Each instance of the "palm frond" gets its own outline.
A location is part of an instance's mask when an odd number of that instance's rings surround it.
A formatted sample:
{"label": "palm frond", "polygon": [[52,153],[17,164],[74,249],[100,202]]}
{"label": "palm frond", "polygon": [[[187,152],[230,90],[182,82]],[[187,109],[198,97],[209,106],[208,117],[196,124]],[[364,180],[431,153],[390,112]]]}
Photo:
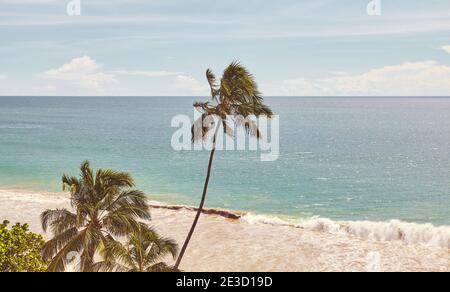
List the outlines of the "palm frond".
{"label": "palm frond", "polygon": [[80,181],[75,177],[71,177],[64,174],[62,178],[63,187],[63,191],[69,190],[72,193],[76,192],[80,185]]}
{"label": "palm frond", "polygon": [[[69,257],[69,253],[73,252],[80,253],[83,249],[83,243],[86,230],[83,230],[70,239],[58,252],[51,260],[49,265],[47,269],[50,272],[61,272],[65,271],[67,264],[73,261],[74,259]],[[46,254],[44,250],[43,255]]]}
{"label": "palm frond", "polygon": [[85,161],[81,164],[80,168],[81,172],[81,176],[84,186],[90,190],[93,190],[94,188],[94,176],[92,168],[90,167],[90,163],[89,161]]}
{"label": "palm frond", "polygon": [[206,77],[208,81],[210,87],[211,93],[212,98],[214,99],[217,97],[218,93],[217,87],[218,87],[216,78],[211,69],[208,69],[206,73]]}
{"label": "palm frond", "polygon": [[124,172],[120,172],[108,169],[100,169],[97,171],[96,178],[96,185],[98,182],[100,186],[104,188],[109,188],[113,186],[119,188],[132,187],[136,186],[135,185],[133,178],[129,174]]}
{"label": "palm frond", "polygon": [[136,211],[126,208],[122,208],[111,212],[102,219],[103,226],[106,230],[112,234],[112,235],[120,237],[128,235],[134,231],[139,228],[139,222],[132,218],[136,212]]}
{"label": "palm frond", "polygon": [[44,211],[41,215],[41,222],[42,228],[46,233],[49,226],[53,226],[58,225],[61,227],[56,229],[58,230],[53,230],[54,233],[59,233],[71,227],[75,227],[77,224],[76,215],[66,209],[58,209],[54,210],[48,210]]}
{"label": "palm frond", "polygon": [[48,261],[50,260],[61,250],[70,242],[76,237],[77,237],[79,233],[77,228],[71,228],[57,235],[52,239],[46,242],[42,250],[42,256],[44,260]]}
{"label": "palm frond", "polygon": [[147,201],[147,196],[143,192],[135,190],[128,191],[124,191],[120,193],[115,197],[113,202],[105,199],[100,203],[98,207],[100,210],[104,210],[108,212],[113,212],[120,209],[128,208],[133,211],[133,215],[140,219],[149,220],[151,219],[149,208]]}
{"label": "palm frond", "polygon": [[109,214],[113,213],[117,211],[129,210],[131,215],[140,219],[146,220],[150,220],[151,218],[149,207],[147,203],[147,197],[143,192],[135,190],[125,191],[120,193],[116,200],[109,205],[106,209],[109,213]]}
{"label": "palm frond", "polygon": [[151,243],[151,247],[148,251],[145,260],[146,265],[154,264],[156,262],[163,259],[167,255],[171,255],[175,259],[178,253],[178,246],[176,242],[170,239],[165,238],[157,236],[156,238],[147,242]]}

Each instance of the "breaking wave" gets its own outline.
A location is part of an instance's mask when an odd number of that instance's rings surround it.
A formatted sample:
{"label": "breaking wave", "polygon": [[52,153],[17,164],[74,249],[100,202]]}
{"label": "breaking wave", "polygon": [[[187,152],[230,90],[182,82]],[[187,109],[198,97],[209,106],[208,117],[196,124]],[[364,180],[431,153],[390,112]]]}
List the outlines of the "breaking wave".
{"label": "breaking wave", "polygon": [[[409,245],[422,245],[450,249],[450,226],[446,226],[438,227],[431,224],[427,224],[409,223],[398,220],[391,220],[386,222],[364,221],[334,221],[329,219],[317,217],[306,219],[284,219],[274,216],[260,215],[249,213],[242,213],[219,209],[204,209],[202,213],[208,215],[215,215],[230,219],[234,219],[249,224],[264,224],[276,226],[287,226],[311,231],[354,236],[360,239],[378,241],[397,241]],[[153,202],[152,208],[160,208],[174,210],[198,211],[196,208],[185,206],[169,205]]]}
{"label": "breaking wave", "polygon": [[307,230],[335,234],[344,234],[357,237],[362,239],[378,241],[398,241],[410,245],[422,245],[450,249],[450,227],[445,226],[441,227],[437,227],[431,224],[425,224],[409,223],[398,220],[393,220],[386,222],[358,221],[335,221],[323,218],[313,218],[296,223],[293,223],[276,217],[250,214],[246,214],[240,219],[244,222],[251,224],[266,224],[284,226],[290,226]]}

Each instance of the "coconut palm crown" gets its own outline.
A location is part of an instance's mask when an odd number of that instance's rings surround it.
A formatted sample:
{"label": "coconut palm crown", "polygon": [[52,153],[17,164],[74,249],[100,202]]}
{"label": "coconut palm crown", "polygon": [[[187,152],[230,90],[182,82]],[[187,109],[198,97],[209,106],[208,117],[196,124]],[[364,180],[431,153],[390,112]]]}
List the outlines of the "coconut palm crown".
{"label": "coconut palm crown", "polygon": [[206,76],[209,85],[213,103],[209,102],[195,102],[194,107],[202,113],[202,117],[197,120],[192,128],[192,133],[193,143],[206,138],[209,133],[214,129],[215,122],[208,123],[204,121],[211,117],[218,117],[221,125],[217,125],[216,130],[222,126],[223,132],[230,136],[234,135],[234,126],[240,127],[244,127],[249,135],[259,137],[260,139],[261,135],[256,123],[251,117],[256,117],[265,116],[269,118],[273,116],[273,112],[268,106],[264,104],[262,95],[252,74],[243,66],[237,62],[233,62],[225,70],[219,84],[211,69],[207,69]]}
{"label": "coconut palm crown", "polygon": [[150,220],[149,208],[144,193],[130,189],[135,186],[132,178],[128,173],[99,169],[94,173],[88,161],[84,161],[80,168],[81,173],[80,177],[71,177],[64,175],[62,179],[64,190],[69,189],[71,196],[71,202],[74,212],[64,209],[47,210],[41,214],[42,227],[44,231],[50,229],[54,237],[46,243],[43,249],[43,259],[50,261],[48,271],[54,272],[65,270],[67,264],[72,262],[73,258],[80,258],[77,269],[84,272],[92,271],[96,254],[107,245],[119,238],[128,235],[141,228],[140,219]]}

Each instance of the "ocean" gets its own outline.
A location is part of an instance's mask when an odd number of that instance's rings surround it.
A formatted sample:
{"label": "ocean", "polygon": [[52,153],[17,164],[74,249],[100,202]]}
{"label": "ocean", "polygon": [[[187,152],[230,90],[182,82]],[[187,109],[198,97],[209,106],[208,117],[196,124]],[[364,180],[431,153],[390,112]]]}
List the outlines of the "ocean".
{"label": "ocean", "polygon": [[[438,226],[450,225],[450,98],[317,98],[272,97],[265,99],[280,119],[280,158],[274,162],[260,161],[260,153],[252,151],[219,151],[215,158],[206,207],[243,211],[299,221],[317,217],[335,220],[366,221],[387,221],[394,219],[417,223],[431,223]],[[61,174],[78,175],[78,167],[83,160],[90,160],[94,168],[110,168],[130,172],[136,180],[137,188],[147,193],[152,200],[173,204],[197,205],[202,191],[209,153],[205,151],[174,151],[171,146],[171,138],[176,129],[171,127],[171,120],[176,115],[184,114],[193,117],[192,102],[208,98],[176,97],[0,97],[0,189],[12,188],[56,192],[61,191]]]}

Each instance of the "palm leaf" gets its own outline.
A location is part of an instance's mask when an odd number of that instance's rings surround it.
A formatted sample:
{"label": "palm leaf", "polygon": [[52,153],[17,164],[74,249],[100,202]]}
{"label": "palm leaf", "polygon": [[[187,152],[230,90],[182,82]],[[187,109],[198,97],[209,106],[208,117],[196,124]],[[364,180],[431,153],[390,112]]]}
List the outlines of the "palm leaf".
{"label": "palm leaf", "polygon": [[[83,243],[86,230],[83,230],[76,235],[67,242],[63,247],[52,259],[47,269],[50,272],[61,272],[65,271],[67,264],[73,261],[73,259],[68,257],[69,253],[73,252],[80,253],[83,249]],[[45,256],[45,250],[44,253]]]}
{"label": "palm leaf", "polygon": [[41,219],[42,229],[46,232],[49,225],[56,228],[51,231],[57,234],[68,229],[77,225],[76,215],[65,209],[57,209],[55,210],[48,210],[44,211],[41,215]]}
{"label": "palm leaf", "polygon": [[216,78],[211,69],[208,69],[206,73],[206,77],[208,81],[210,87],[211,93],[211,95],[213,99],[217,97],[218,93],[217,87],[218,87]]}

